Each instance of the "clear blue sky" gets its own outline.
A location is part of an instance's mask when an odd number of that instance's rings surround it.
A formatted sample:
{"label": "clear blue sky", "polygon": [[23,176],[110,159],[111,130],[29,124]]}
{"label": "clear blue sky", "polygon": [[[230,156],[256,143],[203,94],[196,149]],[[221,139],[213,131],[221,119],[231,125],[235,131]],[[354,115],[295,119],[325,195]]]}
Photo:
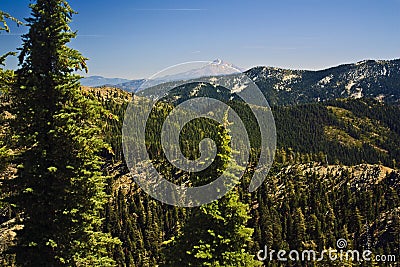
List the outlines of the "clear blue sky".
{"label": "clear blue sky", "polygon": [[[175,0],[131,0],[105,1],[71,0],[70,4],[79,14],[74,17],[72,28],[78,31],[79,37],[71,43],[71,47],[78,49],[89,59],[90,75],[100,75],[108,77],[144,78],[164,68],[178,63],[195,60],[211,60],[219,58],[244,68],[261,65],[300,69],[320,69],[344,63],[354,62],[366,59],[387,59],[400,58],[400,0],[240,0],[197,0],[193,1]],[[8,12],[21,19],[29,15],[28,0],[0,0],[0,9]],[[21,44],[19,34],[28,31],[25,27],[13,28],[12,35],[0,34],[0,54],[9,50],[13,50]],[[8,68],[15,68],[16,59],[8,59]]]}

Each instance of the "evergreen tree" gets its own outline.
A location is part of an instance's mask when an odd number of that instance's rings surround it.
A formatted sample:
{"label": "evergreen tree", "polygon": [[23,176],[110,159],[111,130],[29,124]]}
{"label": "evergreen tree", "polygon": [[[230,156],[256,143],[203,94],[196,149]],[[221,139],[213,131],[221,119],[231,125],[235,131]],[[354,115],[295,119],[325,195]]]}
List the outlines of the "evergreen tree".
{"label": "evergreen tree", "polygon": [[[8,106],[8,98],[7,94],[9,91],[11,86],[14,81],[15,77],[14,71],[12,70],[3,69],[2,66],[5,66],[5,61],[8,56],[15,55],[15,52],[8,52],[5,54],[0,56],[0,120],[1,124],[0,139],[0,173],[4,170],[8,163],[9,153],[9,149],[6,145],[5,136],[6,138],[6,127],[7,121],[4,117],[4,113]],[[6,20],[12,21],[16,23],[16,25],[20,25],[23,23],[6,12],[0,10],[0,35],[2,31],[9,32],[10,30]]]}
{"label": "evergreen tree", "polygon": [[[233,189],[222,198],[213,202],[194,209],[192,215],[184,226],[181,236],[166,242],[169,247],[166,251],[167,259],[166,266],[260,266],[262,263],[254,259],[254,256],[245,251],[252,240],[253,229],[246,226],[249,219],[249,206],[240,201],[237,189]],[[231,157],[230,140],[224,127],[218,125],[219,149],[216,160],[218,162],[217,169],[224,171]],[[210,179],[210,177],[198,177],[197,182],[202,184],[202,181]],[[216,173],[212,169],[210,173]]]}
{"label": "evergreen tree", "polygon": [[97,124],[99,113],[98,107],[95,103],[84,98],[80,90],[79,76],[72,73],[76,70],[86,70],[85,60],[79,52],[67,47],[67,43],[77,35],[69,27],[74,12],[65,0],[39,0],[30,6],[32,10],[31,17],[27,19],[29,31],[23,38],[23,45],[19,56],[20,66],[16,73],[17,78],[10,93],[11,111],[15,118],[11,123],[12,132],[17,140],[19,154],[14,161],[18,167],[17,177],[8,181],[7,188],[12,195],[6,200],[17,207],[22,215],[24,228],[17,232],[17,244],[14,249],[17,263],[22,266],[111,266],[115,263],[110,257],[110,250],[117,241],[101,231],[102,223],[101,214],[108,197],[104,191],[106,179],[101,170],[101,159],[98,153],[106,147],[100,136],[101,132]]}
{"label": "evergreen tree", "polygon": [[184,227],[183,231],[183,235],[178,237],[177,240],[172,240],[166,245],[173,245],[167,251],[167,266],[260,266],[260,262],[256,261],[253,256],[246,252],[247,246],[251,241],[251,237],[254,230],[245,226],[249,218],[248,214],[248,205],[241,202],[238,197],[237,191],[231,190],[225,197],[210,204],[205,205],[196,210]]}
{"label": "evergreen tree", "polygon": [[[2,188],[2,180],[10,176],[9,165],[11,157],[10,145],[11,139],[8,133],[9,128],[7,111],[9,107],[8,94],[10,87],[14,81],[15,77],[14,71],[10,70],[4,69],[6,57],[16,54],[13,52],[9,52],[0,56],[0,266],[12,266],[14,263],[14,255],[8,255],[4,253],[13,241],[7,233],[7,228],[1,227],[4,222],[10,220],[12,216],[11,210],[9,205],[1,201],[3,196]],[[7,21],[13,21],[19,26],[21,22],[7,13],[0,10],[0,34],[4,31],[9,32],[10,30]]]}
{"label": "evergreen tree", "polygon": [[305,243],[306,233],[306,228],[305,219],[302,211],[301,208],[297,208],[294,213],[294,225],[295,243],[294,242],[295,248],[299,250],[303,248],[303,244]]}
{"label": "evergreen tree", "polygon": [[0,132],[0,173],[4,171],[8,164],[9,158],[9,147],[6,145],[7,141],[7,135],[6,130],[8,124],[5,112],[7,110],[9,102],[7,101],[8,97],[7,93],[9,90],[11,85],[14,80],[15,76],[13,70],[4,70],[1,66],[4,66],[4,62],[7,56],[13,53],[8,53],[0,57],[0,120],[1,125]]}
{"label": "evergreen tree", "polygon": [[[15,22],[18,25],[22,25],[23,23],[16,18],[12,16],[8,13],[4,12],[5,11],[0,10],[0,34],[2,30],[3,31],[10,32],[10,29],[7,23],[7,20]],[[1,59],[0,62],[2,62]]]}

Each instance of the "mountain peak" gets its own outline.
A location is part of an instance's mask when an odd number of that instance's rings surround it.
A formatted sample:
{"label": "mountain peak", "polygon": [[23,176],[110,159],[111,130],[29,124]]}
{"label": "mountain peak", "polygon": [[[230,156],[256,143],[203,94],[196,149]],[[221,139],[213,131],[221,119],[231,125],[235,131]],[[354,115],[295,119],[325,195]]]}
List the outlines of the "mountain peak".
{"label": "mountain peak", "polygon": [[229,68],[231,68],[235,70],[237,70],[241,72],[245,71],[244,70],[244,69],[237,66],[235,66],[235,65],[218,58],[218,59],[213,60],[211,63],[211,65],[214,65],[225,66]]}
{"label": "mountain peak", "polygon": [[212,64],[218,64],[219,65],[224,64],[224,61],[221,59],[216,59],[212,61]]}

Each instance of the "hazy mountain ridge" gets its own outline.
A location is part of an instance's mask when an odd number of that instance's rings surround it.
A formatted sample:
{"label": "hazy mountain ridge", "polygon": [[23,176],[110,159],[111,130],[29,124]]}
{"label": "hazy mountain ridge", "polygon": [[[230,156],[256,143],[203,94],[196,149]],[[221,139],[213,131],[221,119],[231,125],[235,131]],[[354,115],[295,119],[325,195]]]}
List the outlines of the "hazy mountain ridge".
{"label": "hazy mountain ridge", "polygon": [[138,90],[140,87],[145,81],[144,79],[139,79],[141,80],[133,80],[115,85],[114,87],[130,92],[134,92]]}
{"label": "hazy mountain ridge", "polygon": [[82,81],[80,81],[83,86],[95,87],[108,85],[112,86],[130,81],[129,79],[117,78],[107,78],[100,76],[88,76],[90,77],[85,77],[80,80]]}
{"label": "hazy mountain ridge", "polygon": [[[271,67],[265,67],[261,66],[253,68],[245,72],[259,87],[264,94],[271,105],[283,105],[316,102],[330,100],[340,98],[374,98],[380,101],[391,103],[400,103],[400,59],[394,60],[365,60],[357,63],[340,65],[339,66],[317,71],[299,70],[294,70]],[[119,88],[129,92],[136,92],[145,81],[144,79],[138,80],[130,80],[115,78],[104,78],[100,76],[93,76],[82,79],[82,85],[91,87],[108,86]]]}

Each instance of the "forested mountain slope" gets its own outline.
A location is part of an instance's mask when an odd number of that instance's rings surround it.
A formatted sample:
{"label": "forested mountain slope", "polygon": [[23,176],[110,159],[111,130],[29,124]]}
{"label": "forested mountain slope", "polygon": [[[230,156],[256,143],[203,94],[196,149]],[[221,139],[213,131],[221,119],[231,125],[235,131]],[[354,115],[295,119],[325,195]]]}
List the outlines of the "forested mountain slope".
{"label": "forested mountain slope", "polygon": [[[337,100],[288,106],[276,106],[272,107],[277,129],[277,150],[274,164],[263,186],[250,195],[247,191],[249,176],[244,177],[239,188],[239,198],[250,206],[248,227],[254,230],[252,241],[248,243],[248,252],[254,255],[266,245],[275,249],[334,248],[337,239],[346,238],[352,248],[364,248],[368,245],[376,253],[397,254],[399,228],[400,184],[399,164],[400,106],[383,103],[373,99],[341,99]],[[165,242],[181,235],[186,222],[197,208],[188,209],[169,206],[152,199],[137,186],[125,166],[121,146],[121,131],[125,110],[133,95],[116,88],[93,88],[85,87],[85,96],[96,101],[105,108],[101,116],[103,130],[106,141],[111,144],[111,150],[103,153],[108,162],[104,167],[111,179],[107,191],[112,197],[106,209],[104,230],[123,241],[113,252],[115,259],[120,266],[152,266],[168,262],[172,253]],[[6,244],[10,244],[13,236],[12,230],[19,227],[8,209],[3,209],[1,222],[7,236]],[[161,122],[174,106],[166,97],[164,105],[153,115],[154,123]],[[155,146],[148,151],[155,163],[165,167],[165,161]],[[246,106],[243,102],[226,98],[230,105],[241,114],[245,114]],[[167,171],[178,183],[191,177],[167,167]],[[188,131],[186,137],[197,143],[200,133]],[[257,139],[257,133],[250,131],[250,138]],[[254,129],[253,120],[249,119],[249,129]],[[257,153],[257,144],[255,140],[253,153]],[[331,266],[329,262],[317,266]],[[157,136],[151,135],[149,139],[156,140]],[[185,147],[188,152],[193,153],[190,147]]]}
{"label": "forested mountain slope", "polygon": [[[244,178],[239,190],[242,200],[251,206],[249,226],[254,229],[253,241],[249,246],[249,250],[254,254],[265,245],[275,249],[334,248],[337,239],[346,237],[351,247],[360,249],[369,246],[376,253],[397,253],[399,226],[398,221],[400,185],[399,163],[400,107],[396,105],[383,103],[373,99],[341,99],[327,102],[287,106],[276,106],[272,108],[276,123],[278,148],[274,165],[262,188],[250,195],[246,193],[248,178]],[[89,89],[97,91],[93,95],[111,112],[104,117],[108,141],[112,144],[114,155],[109,155],[110,161],[108,168],[113,180],[109,190],[113,195],[113,200],[109,207],[106,222],[107,229],[124,241],[118,253],[119,261],[121,265],[127,262],[140,266],[151,265],[164,262],[169,256],[162,253],[165,247],[162,242],[179,235],[183,226],[194,210],[173,207],[159,203],[138,188],[123,163],[123,157],[120,145],[123,113],[132,96],[122,90],[109,88]],[[154,116],[161,121],[171,110],[165,107]],[[247,109],[242,102],[233,100],[230,104],[237,110]],[[159,153],[150,149],[149,153],[157,158]],[[331,266],[329,262],[317,266]],[[192,139],[199,138],[195,136],[187,136]],[[166,102],[171,104],[166,97]]]}
{"label": "forested mountain slope", "polygon": [[260,88],[264,93],[271,105],[292,104],[330,100],[338,98],[374,98],[382,101],[391,102],[399,102],[400,96],[400,59],[387,61],[379,60],[369,60],[363,61],[353,64],[342,65],[323,70],[317,71],[293,70],[270,67],[258,67],[250,69],[246,73]]}

